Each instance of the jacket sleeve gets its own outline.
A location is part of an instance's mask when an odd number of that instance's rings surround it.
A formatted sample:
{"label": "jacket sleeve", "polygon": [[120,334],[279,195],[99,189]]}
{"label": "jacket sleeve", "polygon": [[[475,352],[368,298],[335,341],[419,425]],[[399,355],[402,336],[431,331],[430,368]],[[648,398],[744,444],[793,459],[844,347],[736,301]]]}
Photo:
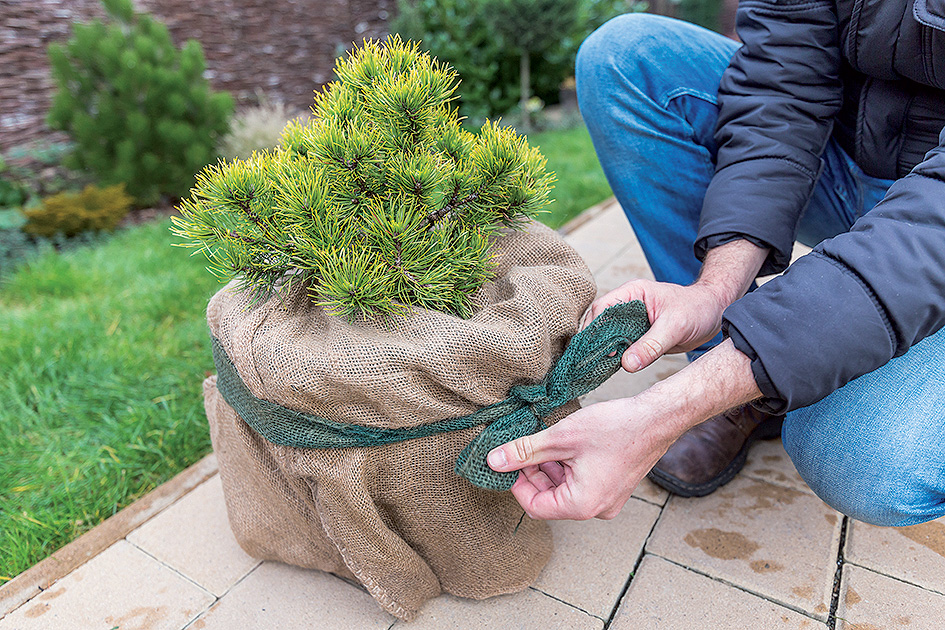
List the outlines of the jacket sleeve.
{"label": "jacket sleeve", "polygon": [[723,315],[723,327],[737,347],[752,359],[752,371],[765,397],[758,405],[769,411],[782,412],[810,405],[853,379],[879,367],[945,326],[945,130],[941,131],[939,142],[907,176],[894,183],[879,204],[854,223],[850,231],[820,243],[811,253],[795,262],[786,272],[730,306]]}
{"label": "jacket sleeve", "polygon": [[739,233],[770,246],[771,252],[761,271],[762,275],[778,272],[788,266],[799,217],[806,207],[822,168],[821,156],[832,129],[832,122],[842,103],[840,75],[841,57],[835,3],[831,0],[741,0],[737,15],[737,31],[743,42],[723,76],[719,91],[719,120],[715,139],[718,147],[716,171],[705,196],[695,248],[696,257],[703,259],[708,248],[718,242],[718,235]]}

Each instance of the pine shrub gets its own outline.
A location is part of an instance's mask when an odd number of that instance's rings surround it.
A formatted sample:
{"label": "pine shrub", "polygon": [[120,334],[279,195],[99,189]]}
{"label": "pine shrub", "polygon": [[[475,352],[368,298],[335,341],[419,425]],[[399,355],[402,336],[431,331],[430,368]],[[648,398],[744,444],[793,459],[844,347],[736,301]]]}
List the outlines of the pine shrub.
{"label": "pine shrub", "polygon": [[205,67],[202,49],[193,39],[177,50],[165,25],[147,14],[135,14],[131,0],[102,0],[109,20],[75,25],[73,36],[65,45],[51,44],[49,50],[53,78],[58,88],[48,118],[51,127],[68,132],[76,144],[68,166],[90,170],[106,185],[124,183],[128,192],[142,204],[154,204],[162,193],[176,198],[186,193],[195,173],[214,159],[218,137],[225,133],[233,105],[229,93],[213,92],[202,75]]}
{"label": "pine shrub", "polygon": [[291,122],[284,131],[280,147],[247,160],[224,161],[199,173],[191,198],[181,204],[173,229],[210,258],[212,271],[224,278],[242,277],[243,286],[263,297],[290,282],[303,281],[315,302],[347,318],[404,313],[412,306],[471,316],[469,296],[490,277],[495,265],[489,248],[491,236],[502,226],[517,226],[547,204],[552,177],[546,172],[544,157],[513,130],[487,122],[477,136],[463,129],[451,103],[457,85],[456,72],[395,36],[384,44],[368,41],[336,65],[337,80],[316,97],[314,120]]}
{"label": "pine shrub", "polygon": [[23,211],[28,220],[22,228],[24,232],[38,236],[51,237],[58,235],[69,237],[88,232],[113,231],[128,212],[134,200],[124,191],[124,183],[106,188],[100,188],[91,185],[87,186],[79,193],[65,192],[46,198],[40,207]]}

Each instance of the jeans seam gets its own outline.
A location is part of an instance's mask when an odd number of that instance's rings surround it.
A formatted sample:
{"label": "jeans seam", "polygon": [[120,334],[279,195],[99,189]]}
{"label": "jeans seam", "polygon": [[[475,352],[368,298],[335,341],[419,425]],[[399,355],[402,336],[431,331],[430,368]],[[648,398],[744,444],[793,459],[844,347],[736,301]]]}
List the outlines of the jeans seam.
{"label": "jeans seam", "polygon": [[[679,86],[663,95],[657,103],[661,109],[668,112],[670,103],[677,98],[684,96],[691,96],[714,106],[718,105],[716,96],[710,95],[702,91],[684,86]],[[703,156],[705,164],[712,172],[716,169],[716,162],[707,152]],[[689,121],[683,118],[694,135],[695,131]]]}
{"label": "jeans seam", "polygon": [[707,102],[712,105],[718,106],[717,97],[704,92],[683,86],[680,86],[668,92],[659,100],[660,108],[667,109],[671,101],[681,96],[691,96]]}

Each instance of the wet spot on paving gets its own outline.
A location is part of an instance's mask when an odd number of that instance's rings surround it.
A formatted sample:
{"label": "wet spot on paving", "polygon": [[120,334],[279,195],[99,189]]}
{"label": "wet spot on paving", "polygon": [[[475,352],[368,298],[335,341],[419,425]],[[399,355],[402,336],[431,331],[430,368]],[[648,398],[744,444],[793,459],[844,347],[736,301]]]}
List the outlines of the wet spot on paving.
{"label": "wet spot on paving", "polygon": [[803,587],[792,587],[791,591],[797,596],[803,599],[806,599],[813,602],[814,596],[814,590],[812,586],[805,586]]}
{"label": "wet spot on paving", "polygon": [[945,557],[945,524],[937,521],[924,523],[900,528],[896,530],[902,535],[914,542],[924,546],[939,555]]}
{"label": "wet spot on paving", "polygon": [[845,601],[847,606],[852,606],[863,600],[856,591],[851,587],[849,587],[846,596]]}
{"label": "wet spot on paving", "polygon": [[750,568],[757,573],[767,573],[782,570],[783,566],[773,561],[757,560],[750,563]]}
{"label": "wet spot on paving", "polygon": [[896,618],[896,623],[902,625],[907,625],[911,624],[911,617],[907,615],[901,615]]}
{"label": "wet spot on paving", "polygon": [[143,606],[134,608],[124,615],[118,618],[106,617],[105,622],[121,628],[139,628],[143,630],[155,627],[156,622],[163,620],[167,617],[167,606]]}
{"label": "wet spot on paving", "polygon": [[837,518],[836,514],[825,514],[824,516],[827,522],[831,525],[835,525],[837,522]]}
{"label": "wet spot on paving", "polygon": [[54,599],[66,592],[66,587],[60,587],[56,589],[49,589],[44,591],[37,599],[47,601],[53,599]]}
{"label": "wet spot on paving", "polygon": [[746,560],[761,546],[748,539],[743,535],[737,532],[729,532],[713,528],[696,530],[688,533],[684,539],[687,544],[700,549],[709,556],[720,559],[727,560],[741,559]]}
{"label": "wet spot on paving", "polygon": [[764,455],[762,458],[763,461],[770,463],[778,462],[782,461],[782,457],[779,455]]}
{"label": "wet spot on paving", "polygon": [[42,603],[38,603],[25,611],[24,616],[28,618],[35,618],[40,616],[46,613],[51,607],[49,604]]}
{"label": "wet spot on paving", "polygon": [[763,477],[771,478],[775,481],[783,483],[790,481],[790,478],[782,472],[773,469],[765,468],[761,468],[754,471],[754,474]]}
{"label": "wet spot on paving", "polygon": [[743,489],[741,493],[755,499],[754,505],[740,508],[743,513],[747,513],[756,510],[768,509],[778,505],[788,505],[793,504],[796,499],[804,496],[804,492],[784,487],[762,482],[758,482]]}

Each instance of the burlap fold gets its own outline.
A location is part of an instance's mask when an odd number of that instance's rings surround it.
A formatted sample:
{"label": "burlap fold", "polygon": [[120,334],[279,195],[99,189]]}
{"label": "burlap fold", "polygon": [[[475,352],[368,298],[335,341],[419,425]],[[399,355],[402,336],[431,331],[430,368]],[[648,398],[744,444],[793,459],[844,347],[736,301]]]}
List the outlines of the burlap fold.
{"label": "burlap fold", "polygon": [[[213,444],[218,457],[230,523],[239,543],[252,556],[328,571],[360,581],[385,609],[401,618],[412,619],[423,602],[443,591],[477,599],[523,589],[533,582],[551,554],[548,525],[527,518],[516,528],[523,514],[511,494],[482,490],[453,473],[454,460],[483,427],[479,426],[381,446],[331,449],[306,449],[272,444],[250,428],[223,399],[211,376],[204,388]],[[231,283],[212,299],[208,309],[209,328],[253,396],[327,420],[372,427],[403,428],[466,415],[507,398],[512,387],[540,383],[562,352],[596,291],[591,275],[580,257],[554,232],[534,222],[524,232],[506,231],[492,243],[499,264],[495,280],[484,285],[474,297],[476,314],[468,320],[420,309],[408,317],[349,322],[313,305],[302,286],[257,305]],[[552,422],[578,408],[571,402],[549,418]]]}

